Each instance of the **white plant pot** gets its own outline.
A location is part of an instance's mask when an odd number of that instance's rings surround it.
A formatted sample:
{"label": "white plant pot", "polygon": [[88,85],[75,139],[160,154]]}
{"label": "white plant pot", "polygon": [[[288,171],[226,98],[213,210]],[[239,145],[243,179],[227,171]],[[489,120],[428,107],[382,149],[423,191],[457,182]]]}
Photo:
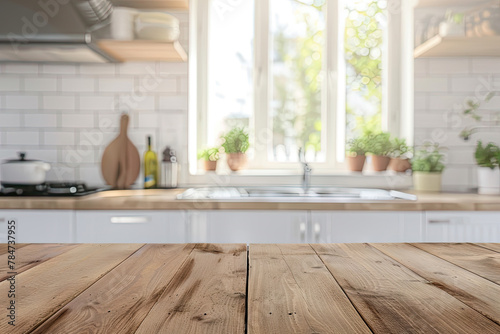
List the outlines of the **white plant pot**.
{"label": "white plant pot", "polygon": [[442,172],[413,172],[413,182],[415,191],[433,192],[437,192],[441,191],[442,177]]}
{"label": "white plant pot", "polygon": [[486,195],[500,195],[500,170],[497,166],[493,169],[486,167],[478,167],[478,193]]}

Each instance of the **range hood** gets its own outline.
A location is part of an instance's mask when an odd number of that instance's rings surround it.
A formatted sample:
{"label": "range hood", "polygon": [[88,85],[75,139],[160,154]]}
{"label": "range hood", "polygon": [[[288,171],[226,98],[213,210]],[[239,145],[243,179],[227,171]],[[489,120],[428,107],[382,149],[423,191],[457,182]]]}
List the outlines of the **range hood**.
{"label": "range hood", "polygon": [[110,16],[113,7],[109,0],[1,0],[0,9],[0,62],[10,61],[17,62],[42,62],[101,63],[116,61],[97,47],[96,40],[109,37]]}

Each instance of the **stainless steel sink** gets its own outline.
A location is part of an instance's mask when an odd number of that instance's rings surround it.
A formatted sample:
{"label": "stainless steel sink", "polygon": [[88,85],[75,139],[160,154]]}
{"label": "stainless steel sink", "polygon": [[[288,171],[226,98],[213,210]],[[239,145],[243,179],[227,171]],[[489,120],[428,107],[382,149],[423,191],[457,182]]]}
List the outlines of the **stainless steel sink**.
{"label": "stainless steel sink", "polygon": [[307,190],[299,187],[272,186],[268,187],[214,187],[190,188],[178,196],[178,199],[202,199],[225,200],[251,201],[254,200],[277,201],[310,201],[333,202],[375,201],[391,200],[415,200],[418,198],[414,195],[392,190],[373,189],[351,188],[319,187],[313,187]]}

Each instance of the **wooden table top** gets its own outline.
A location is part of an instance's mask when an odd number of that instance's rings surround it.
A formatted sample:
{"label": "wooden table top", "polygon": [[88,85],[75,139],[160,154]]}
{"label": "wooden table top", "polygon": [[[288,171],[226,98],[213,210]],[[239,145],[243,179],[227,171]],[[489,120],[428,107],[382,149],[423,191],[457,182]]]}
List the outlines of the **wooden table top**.
{"label": "wooden table top", "polygon": [[[9,278],[7,246],[0,246],[0,333],[176,333],[424,333],[500,333],[500,244],[315,244],[311,245],[253,244],[248,248],[243,244],[35,244],[16,245],[15,282]],[[10,302],[8,292],[14,288],[15,294],[16,317],[15,326],[9,325],[6,310]]]}

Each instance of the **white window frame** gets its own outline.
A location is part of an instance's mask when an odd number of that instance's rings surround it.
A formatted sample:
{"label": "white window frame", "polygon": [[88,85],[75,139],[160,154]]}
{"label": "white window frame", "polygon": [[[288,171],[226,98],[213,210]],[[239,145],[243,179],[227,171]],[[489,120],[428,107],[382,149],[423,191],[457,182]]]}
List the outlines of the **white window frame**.
{"label": "white window frame", "polygon": [[[387,31],[388,45],[385,75],[387,85],[384,86],[384,102],[382,120],[382,129],[396,136],[406,138],[409,143],[413,144],[413,7],[409,1],[395,0],[388,0],[389,25]],[[322,142],[326,147],[326,161],[322,163],[311,163],[312,168],[319,174],[335,174],[344,171],[345,141],[345,68],[343,40],[344,27],[339,24],[336,18],[340,17],[346,0],[327,0],[326,27],[327,38],[334,35],[338,43],[327,43],[325,47],[324,68],[326,76],[322,90],[322,114],[326,121],[324,127],[327,131],[322,131]],[[208,25],[210,0],[190,0],[190,32],[189,97],[190,101],[189,130],[189,175],[198,175],[196,151],[206,142],[206,127],[198,127],[198,124],[207,124],[208,90],[208,78],[210,69],[208,65]],[[270,83],[269,68],[269,19],[255,25],[255,44],[260,46],[254,56],[254,111],[261,110],[261,115],[254,114],[255,119],[250,121],[250,130],[253,135],[256,129],[266,129],[268,120]],[[282,170],[286,173],[300,173],[298,164],[289,162],[268,162],[265,158],[266,152],[255,155],[254,161],[249,164],[249,169],[240,173],[252,175],[256,169],[275,170]],[[269,0],[256,0],[255,17],[269,17]],[[230,5],[233,1],[215,0],[225,2]],[[334,138],[336,144],[328,144],[334,141],[327,138]],[[251,138],[251,142],[255,142],[255,138]],[[257,175],[266,174],[261,171]],[[276,171],[268,174],[276,175]]]}

